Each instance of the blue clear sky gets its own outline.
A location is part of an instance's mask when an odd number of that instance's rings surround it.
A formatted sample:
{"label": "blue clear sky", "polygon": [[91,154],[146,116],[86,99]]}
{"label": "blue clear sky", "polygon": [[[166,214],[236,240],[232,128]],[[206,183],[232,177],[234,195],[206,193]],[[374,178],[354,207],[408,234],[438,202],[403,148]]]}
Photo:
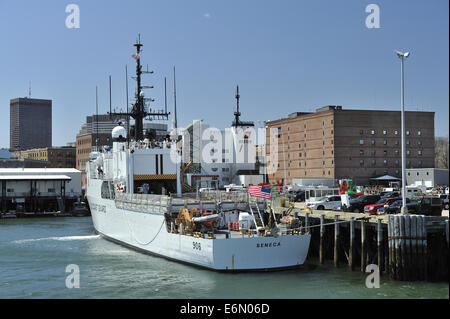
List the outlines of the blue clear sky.
{"label": "blue clear sky", "polygon": [[[113,106],[125,108],[125,63],[131,74],[134,70],[133,44],[140,31],[144,45],[142,59],[156,74],[146,77],[147,83],[156,87],[149,92],[156,99],[155,106],[164,104],[164,75],[169,79],[169,107],[173,107],[172,68],[177,67],[177,102],[180,124],[185,125],[195,119],[202,119],[219,128],[229,126],[233,118],[235,85],[240,85],[243,120],[261,120],[278,119],[296,111],[311,111],[323,105],[341,105],[345,108],[364,109],[400,109],[400,62],[394,53],[395,49],[412,51],[406,63],[406,110],[436,111],[435,124],[437,136],[448,135],[449,97],[449,4],[448,0],[416,1],[366,1],[346,0],[312,1],[286,0],[274,1],[252,0],[130,0],[126,1],[56,0],[0,0],[0,128],[0,147],[9,147],[9,99],[27,96],[30,79],[32,83],[32,97],[53,99],[53,145],[61,145],[74,140],[86,116],[95,112],[95,85],[99,86],[99,108],[104,114],[109,108],[108,76],[113,75]],[[72,2],[80,6],[81,29],[67,29],[65,7]],[[380,29],[368,29],[365,25],[367,14],[364,9],[372,2],[380,6]],[[130,94],[134,87],[130,80]]]}

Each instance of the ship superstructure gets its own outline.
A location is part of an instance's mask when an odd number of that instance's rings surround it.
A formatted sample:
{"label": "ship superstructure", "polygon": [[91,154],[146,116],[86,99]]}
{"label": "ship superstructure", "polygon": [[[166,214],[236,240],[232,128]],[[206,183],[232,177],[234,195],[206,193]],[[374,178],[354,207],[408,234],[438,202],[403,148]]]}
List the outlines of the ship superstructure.
{"label": "ship superstructure", "polygon": [[[142,44],[138,40],[136,53],[138,88],[135,102],[132,112],[118,115],[130,116],[135,119],[135,140],[129,138],[127,129],[121,124],[112,130],[113,148],[101,147],[96,151],[91,153],[91,158],[86,167],[87,181],[87,194],[94,226],[97,232],[106,238],[134,249],[182,262],[221,271],[265,270],[299,266],[304,263],[309,249],[310,235],[294,229],[281,229],[267,199],[252,197],[245,191],[213,191],[181,194],[180,140],[176,131],[165,139],[157,141],[146,138],[138,132],[143,127],[141,123],[145,117],[151,116],[150,112],[144,108],[144,103],[140,80],[141,65],[140,56]],[[243,125],[236,116],[236,127]],[[167,110],[163,116],[168,116]]]}

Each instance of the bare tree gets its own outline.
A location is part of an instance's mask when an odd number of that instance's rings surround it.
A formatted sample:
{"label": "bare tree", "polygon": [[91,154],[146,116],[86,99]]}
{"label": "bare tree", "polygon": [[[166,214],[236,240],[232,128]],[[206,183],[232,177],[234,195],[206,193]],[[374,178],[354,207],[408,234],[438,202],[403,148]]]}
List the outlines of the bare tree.
{"label": "bare tree", "polygon": [[449,167],[449,138],[448,136],[446,137],[437,137],[435,140],[435,167],[438,168],[448,169]]}

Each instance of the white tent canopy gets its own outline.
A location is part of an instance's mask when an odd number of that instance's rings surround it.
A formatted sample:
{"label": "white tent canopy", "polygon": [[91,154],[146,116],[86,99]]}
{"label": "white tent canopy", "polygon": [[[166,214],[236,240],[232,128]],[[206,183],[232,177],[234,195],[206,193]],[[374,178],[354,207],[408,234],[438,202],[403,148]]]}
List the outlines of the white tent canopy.
{"label": "white tent canopy", "polygon": [[402,179],[398,178],[388,175],[383,175],[385,176],[381,176],[376,178],[371,178],[371,180],[384,181],[393,181],[400,180]]}

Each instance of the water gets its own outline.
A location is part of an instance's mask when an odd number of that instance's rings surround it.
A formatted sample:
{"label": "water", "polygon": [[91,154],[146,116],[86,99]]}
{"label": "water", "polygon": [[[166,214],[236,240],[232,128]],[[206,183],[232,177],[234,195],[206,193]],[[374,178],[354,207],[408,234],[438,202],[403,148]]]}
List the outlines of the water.
{"label": "water", "polygon": [[[6,219],[0,220],[0,298],[390,298],[449,298],[449,283],[408,283],[391,281],[383,275],[379,289],[368,289],[365,285],[366,274],[356,271],[350,271],[344,266],[338,269],[332,266],[317,266],[309,263],[301,269],[264,273],[241,273],[235,274],[214,272],[139,253],[110,242],[95,234],[91,217],[81,218]],[[80,289],[66,289],[66,267],[70,264],[77,264],[80,270]]]}

